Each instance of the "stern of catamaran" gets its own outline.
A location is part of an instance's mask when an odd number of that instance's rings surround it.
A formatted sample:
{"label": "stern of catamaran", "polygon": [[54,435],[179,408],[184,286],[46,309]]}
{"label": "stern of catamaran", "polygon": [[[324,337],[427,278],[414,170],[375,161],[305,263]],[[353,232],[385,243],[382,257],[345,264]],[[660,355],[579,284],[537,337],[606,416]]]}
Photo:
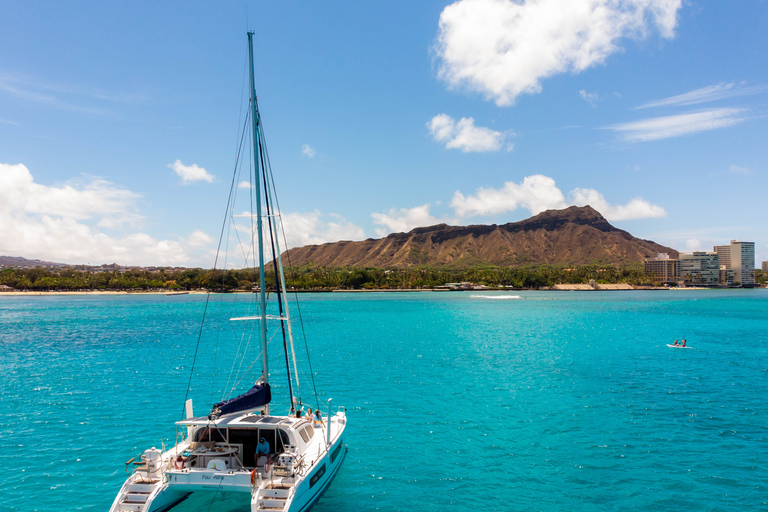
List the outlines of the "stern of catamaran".
{"label": "stern of catamaran", "polygon": [[[346,422],[345,410],[340,410],[330,418],[330,430],[325,423],[314,425],[303,419],[242,413],[220,418],[214,423],[203,417],[183,420],[176,425],[189,427],[190,437],[165,452],[153,448],[145,451],[137,463],[132,459],[128,464],[133,470],[114,502],[109,512],[154,512],[171,508],[194,492],[226,492],[245,493],[253,511],[304,511],[320,497],[340,468],[347,449],[344,437]],[[255,439],[263,437],[270,440],[272,449],[268,457],[255,457]]]}

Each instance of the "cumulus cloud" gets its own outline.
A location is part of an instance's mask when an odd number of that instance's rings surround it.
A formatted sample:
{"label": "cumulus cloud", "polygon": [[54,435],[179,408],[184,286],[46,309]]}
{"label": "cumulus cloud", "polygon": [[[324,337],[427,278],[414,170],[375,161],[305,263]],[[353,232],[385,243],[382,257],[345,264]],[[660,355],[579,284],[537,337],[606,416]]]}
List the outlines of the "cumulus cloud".
{"label": "cumulus cloud", "polygon": [[96,178],[79,183],[75,182],[57,186],[49,186],[36,183],[30,171],[22,164],[0,164],[0,253],[70,263],[89,263],[96,264],[116,262],[129,265],[184,265],[192,262],[191,246],[202,247],[205,235],[201,232],[191,233],[189,240],[158,240],[144,233],[131,233],[116,237],[105,233],[103,229],[134,222],[142,217],[135,212],[135,203],[139,195],[109,182]]}
{"label": "cumulus cloud", "polygon": [[766,90],[766,86],[746,86],[745,82],[732,82],[716,84],[698,89],[682,94],[658,100],[654,100],[637,107],[639,109],[667,106],[684,106],[697,104],[734,97],[755,94]]}
{"label": "cumulus cloud", "polygon": [[438,76],[452,88],[465,88],[480,93],[500,106],[510,106],[520,94],[541,92],[541,79],[565,72],[578,73],[605,61],[608,56],[621,50],[617,41],[623,37],[645,38],[654,26],[662,37],[672,38],[682,0],[529,0],[524,2],[508,0],[461,0],[446,7],[441,13],[435,51],[439,61]]}
{"label": "cumulus cloud", "polygon": [[193,183],[197,181],[205,181],[209,183],[214,182],[214,176],[208,173],[205,169],[194,164],[187,166],[177,159],[173,164],[168,164],[168,168],[172,169],[178,176],[182,178],[182,182],[185,184]]}
{"label": "cumulus cloud", "polygon": [[657,117],[613,125],[606,128],[622,134],[622,139],[627,142],[644,142],[675,137],[733,126],[746,120],[746,109],[738,108],[717,108],[677,115]]}
{"label": "cumulus cloud", "polygon": [[316,155],[316,151],[311,147],[307,144],[303,144],[305,145],[302,145],[302,153],[307,156],[307,157],[312,158]]}
{"label": "cumulus cloud", "polygon": [[614,221],[631,220],[636,219],[666,217],[666,212],[662,207],[651,204],[647,201],[639,198],[632,199],[626,205],[612,205],[607,202],[601,193],[593,189],[575,188],[569,195],[573,204],[580,206],[589,205],[601,213],[607,220]]}
{"label": "cumulus cloud", "polygon": [[240,181],[238,184],[238,188],[241,189],[248,189],[252,188],[252,186],[250,182],[246,181]]}
{"label": "cumulus cloud", "polygon": [[700,240],[695,238],[690,238],[685,241],[686,248],[688,252],[699,251],[701,250],[702,244]]}
{"label": "cumulus cloud", "polygon": [[[497,151],[501,149],[506,136],[500,132],[487,128],[474,126],[474,118],[462,118],[458,121],[445,114],[439,114],[426,124],[435,141],[443,143],[447,149],[459,149],[463,152],[482,152]],[[511,143],[508,147],[508,151],[514,147]]]}
{"label": "cumulus cloud", "polygon": [[514,210],[520,207],[530,210],[533,215],[548,209],[563,208],[565,204],[565,198],[553,179],[542,175],[533,175],[525,178],[521,184],[507,181],[501,189],[485,188],[478,188],[473,196],[464,196],[460,191],[456,191],[451,202],[452,206],[459,217],[470,217],[474,216],[498,214]]}
{"label": "cumulus cloud", "polygon": [[211,245],[215,240],[210,236],[204,232],[200,230],[196,230],[191,233],[187,239],[188,246],[197,247],[206,247]]}
{"label": "cumulus cloud", "polygon": [[577,188],[571,191],[567,199],[551,177],[539,175],[525,177],[522,183],[506,182],[502,188],[478,188],[474,195],[466,196],[459,191],[455,192],[451,205],[457,216],[464,218],[476,216],[500,214],[513,211],[519,208],[527,209],[534,215],[549,209],[561,209],[571,205],[583,206],[589,205],[596,209],[609,221],[617,221],[666,216],[666,211],[661,207],[637,197],[624,205],[613,205],[607,202],[601,193],[593,189]]}
{"label": "cumulus cloud", "polygon": [[407,232],[417,227],[429,226],[444,223],[455,223],[455,219],[438,219],[432,216],[430,212],[430,205],[426,204],[411,208],[391,209],[385,213],[372,213],[371,216],[374,220],[374,224],[384,226],[375,228],[376,234],[383,237],[390,233],[394,233]]}
{"label": "cumulus cloud", "polygon": [[323,214],[316,210],[308,213],[290,213],[282,215],[282,221],[286,235],[288,248],[309,245],[315,245],[343,240],[361,240],[365,238],[364,230],[360,227],[349,222],[341,216],[336,214]]}

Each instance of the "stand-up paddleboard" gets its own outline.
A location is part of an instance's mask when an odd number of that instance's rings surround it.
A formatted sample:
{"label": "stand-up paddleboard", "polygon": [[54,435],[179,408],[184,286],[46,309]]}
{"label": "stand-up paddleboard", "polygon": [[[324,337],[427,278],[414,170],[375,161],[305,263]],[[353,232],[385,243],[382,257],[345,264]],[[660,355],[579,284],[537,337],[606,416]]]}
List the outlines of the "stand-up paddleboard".
{"label": "stand-up paddleboard", "polygon": [[694,347],[688,346],[670,344],[665,345],[668,347],[675,348],[679,348],[690,349]]}

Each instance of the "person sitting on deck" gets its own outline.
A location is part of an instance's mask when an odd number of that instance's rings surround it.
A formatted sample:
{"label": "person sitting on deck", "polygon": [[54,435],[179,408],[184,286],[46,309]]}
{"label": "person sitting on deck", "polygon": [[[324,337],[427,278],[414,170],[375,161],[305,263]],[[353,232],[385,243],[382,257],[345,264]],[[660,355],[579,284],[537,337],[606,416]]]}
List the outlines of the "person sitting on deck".
{"label": "person sitting on deck", "polygon": [[316,428],[320,428],[324,423],[321,412],[318,408],[315,412],[314,421],[314,427]]}
{"label": "person sitting on deck", "polygon": [[258,461],[260,456],[264,456],[269,457],[270,449],[269,443],[265,439],[264,437],[261,437],[256,449],[254,457],[255,462],[255,466],[258,466]]}
{"label": "person sitting on deck", "polygon": [[302,417],[302,412],[300,408],[296,410],[295,416],[297,419],[301,419]]}
{"label": "person sitting on deck", "polygon": [[308,408],[307,413],[306,411],[305,419],[311,423],[312,423],[313,419],[313,412],[311,408]]}

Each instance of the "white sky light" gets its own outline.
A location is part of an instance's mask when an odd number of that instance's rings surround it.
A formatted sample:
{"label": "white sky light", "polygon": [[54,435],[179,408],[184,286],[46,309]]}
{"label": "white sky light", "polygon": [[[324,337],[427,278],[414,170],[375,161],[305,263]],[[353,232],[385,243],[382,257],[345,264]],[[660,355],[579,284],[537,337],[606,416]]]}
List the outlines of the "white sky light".
{"label": "white sky light", "polygon": [[[289,245],[364,239],[435,223],[469,224],[514,222],[548,208],[590,204],[621,229],[678,249],[703,248],[737,239],[755,240],[758,260],[768,259],[768,236],[764,229],[768,152],[768,70],[763,62],[768,50],[768,1],[690,3],[679,0],[464,0],[431,5],[397,0],[385,3],[362,3],[339,18],[332,3],[270,4],[248,2],[249,21],[241,6],[192,1],[183,8],[160,4],[47,4],[42,18],[38,4],[18,3],[0,25],[0,254],[75,263],[212,265],[240,141],[247,26],[256,27],[256,86]],[[250,195],[249,177],[241,174],[235,180],[237,194]]]}

